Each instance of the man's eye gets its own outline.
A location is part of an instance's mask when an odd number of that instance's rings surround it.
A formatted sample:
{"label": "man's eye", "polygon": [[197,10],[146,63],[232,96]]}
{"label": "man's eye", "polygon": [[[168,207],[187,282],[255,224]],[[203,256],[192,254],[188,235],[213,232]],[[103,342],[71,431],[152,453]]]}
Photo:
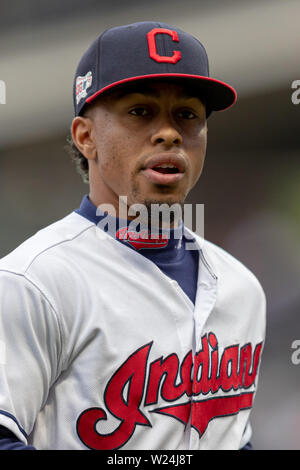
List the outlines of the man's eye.
{"label": "man's eye", "polygon": [[193,112],[190,110],[181,110],[178,114],[179,117],[183,119],[196,119],[197,117],[197,115]]}
{"label": "man's eye", "polygon": [[129,113],[130,114],[137,116],[146,116],[150,113],[149,112],[145,107],[137,107],[130,110]]}

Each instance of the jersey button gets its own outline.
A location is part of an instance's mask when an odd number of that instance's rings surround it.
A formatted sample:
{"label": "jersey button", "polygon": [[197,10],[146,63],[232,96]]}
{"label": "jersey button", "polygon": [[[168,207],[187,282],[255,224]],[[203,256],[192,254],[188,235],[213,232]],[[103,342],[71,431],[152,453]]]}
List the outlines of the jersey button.
{"label": "jersey button", "polygon": [[204,290],[209,290],[210,288],[211,287],[207,284],[203,282],[201,282],[200,284],[199,282],[199,287]]}

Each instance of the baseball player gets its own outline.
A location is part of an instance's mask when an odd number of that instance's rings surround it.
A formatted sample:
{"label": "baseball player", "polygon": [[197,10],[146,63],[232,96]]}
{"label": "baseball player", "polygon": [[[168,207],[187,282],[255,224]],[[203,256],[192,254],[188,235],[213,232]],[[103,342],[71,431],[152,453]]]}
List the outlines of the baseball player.
{"label": "baseball player", "polygon": [[[95,40],[80,60],[74,79],[74,117],[71,130],[81,169],[89,183],[89,192],[73,212],[35,234],[0,261],[0,449],[77,450],[166,450],[246,449],[251,447],[251,429],[249,418],[257,388],[257,380],[265,334],[265,295],[256,277],[242,264],[225,251],[187,228],[179,212],[171,217],[169,226],[163,218],[149,226],[154,216],[150,209],[157,206],[182,207],[186,197],[201,175],[206,151],[207,120],[211,112],[228,109],[236,100],[236,93],[231,86],[209,76],[207,55],[203,45],[197,39],[175,27],[160,22],[142,22],[108,29]],[[138,220],[131,207],[138,207],[145,216]]]}

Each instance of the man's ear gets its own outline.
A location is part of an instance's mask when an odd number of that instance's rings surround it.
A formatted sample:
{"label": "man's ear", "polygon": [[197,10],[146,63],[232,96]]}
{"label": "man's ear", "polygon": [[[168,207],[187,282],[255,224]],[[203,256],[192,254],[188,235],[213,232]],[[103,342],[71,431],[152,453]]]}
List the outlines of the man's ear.
{"label": "man's ear", "polygon": [[88,160],[92,160],[96,159],[97,155],[96,147],[94,142],[92,138],[92,127],[93,123],[91,118],[78,116],[73,119],[71,127],[71,131],[72,137],[74,143],[78,149]]}

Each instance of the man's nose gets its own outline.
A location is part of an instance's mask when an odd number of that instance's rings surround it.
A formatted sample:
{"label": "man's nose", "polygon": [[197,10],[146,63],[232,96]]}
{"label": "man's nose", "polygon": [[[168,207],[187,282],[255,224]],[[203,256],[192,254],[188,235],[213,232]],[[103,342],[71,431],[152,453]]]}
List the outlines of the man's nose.
{"label": "man's nose", "polygon": [[153,145],[158,144],[163,144],[167,147],[170,147],[174,145],[180,145],[182,142],[182,135],[176,127],[174,123],[171,118],[165,118],[161,119],[153,133],[151,138],[151,142]]}

